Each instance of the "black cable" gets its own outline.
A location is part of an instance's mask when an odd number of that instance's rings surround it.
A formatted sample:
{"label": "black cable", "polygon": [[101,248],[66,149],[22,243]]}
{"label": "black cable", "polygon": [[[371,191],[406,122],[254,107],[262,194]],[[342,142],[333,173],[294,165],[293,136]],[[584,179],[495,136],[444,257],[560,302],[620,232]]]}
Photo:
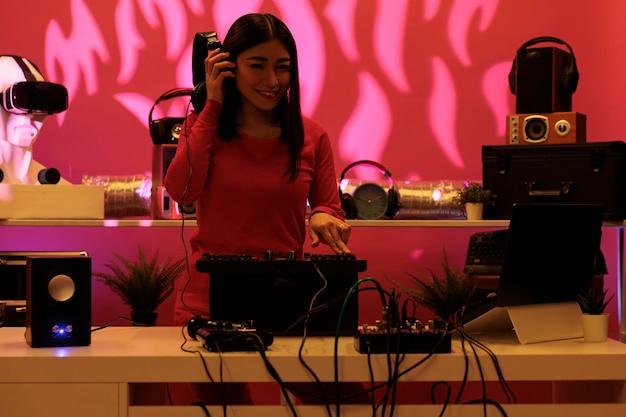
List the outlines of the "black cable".
{"label": "black cable", "polygon": [[187,338],[185,334],[185,326],[181,326],[181,333],[183,338],[183,342],[180,347],[184,352],[192,353],[198,355],[200,359],[205,372],[211,383],[218,391],[218,393],[222,399],[222,403],[223,407],[224,417],[226,417],[227,408],[226,405],[225,388],[222,379],[222,358],[220,354],[220,384],[216,384],[216,383],[210,371],[207,363],[204,356],[200,350],[191,350],[185,347],[189,340]]}
{"label": "black cable", "polygon": [[213,345],[218,354],[219,362],[219,381],[221,389],[220,391],[222,403],[223,413],[223,417],[227,417],[227,408],[226,387],[223,378],[223,358],[219,343],[214,341]]}
{"label": "black cable", "polygon": [[[195,311],[186,304],[184,297],[185,292],[191,281],[191,271],[189,263],[189,255],[185,239],[185,213],[182,213],[181,220],[180,238],[184,250],[187,275],[187,279],[180,292],[180,299],[181,303],[188,311],[194,315],[200,315],[200,312]],[[187,119],[191,103],[191,99],[187,104],[186,113],[186,118],[183,124],[185,132],[185,149],[189,168],[189,172],[186,184],[181,197],[181,202],[183,201],[187,193],[191,180],[193,171],[188,142],[189,134]],[[176,202],[174,203],[178,204],[180,203]]]}
{"label": "black cable", "polygon": [[483,405],[483,415],[487,416],[487,405],[493,405],[506,417],[506,413],[499,403],[491,399],[487,398],[486,382],[484,377],[483,368],[477,350],[478,349],[483,351],[491,361],[497,374],[500,385],[509,404],[516,402],[515,394],[506,381],[500,366],[496,355],[485,345],[464,331],[462,318],[466,308],[483,302],[478,302],[465,306],[452,315],[451,322],[461,339],[461,345],[465,360],[464,376],[455,403],[459,404],[467,381],[467,377],[469,370],[469,359],[467,353],[466,346],[469,345],[471,349],[480,374],[482,391],[482,398],[469,401],[465,404],[473,403],[471,404],[479,403]]}
{"label": "black cable", "polygon": [[[493,400],[489,399],[480,399],[476,400],[473,400],[465,402],[465,404],[472,404],[481,403],[481,401],[486,408],[486,405],[491,405],[495,407],[500,413],[503,417],[507,417],[508,415],[501,404]],[[485,412],[486,414],[486,409]]]}
{"label": "black cable", "polygon": [[264,345],[262,339],[256,334],[250,333],[246,342],[252,346],[254,346],[261,357],[269,373],[274,379],[278,384],[284,397],[287,404],[293,416],[297,417],[297,413],[293,404],[288,394],[287,390],[286,385],[282,380],[280,376],[267,357],[265,351]]}
{"label": "black cable", "polygon": [[447,388],[445,396],[445,399],[443,403],[442,409],[439,415],[441,417],[443,417],[448,406],[450,402],[451,394],[451,388],[448,382],[439,381],[434,383],[431,387],[430,394],[431,401],[434,405],[437,403],[434,390],[439,386],[442,385]]}
{"label": "black cable", "polygon": [[[312,368],[307,364],[302,355],[303,348],[306,340],[307,332],[307,327],[308,321],[312,314],[307,314],[303,324],[303,337],[302,337],[298,352],[298,357],[300,362],[309,373],[315,380],[319,387],[328,416],[328,417],[332,417],[329,400],[324,387],[319,378]],[[326,278],[314,262],[313,266],[317,274],[322,280],[324,284],[314,295],[311,300],[308,311],[312,310],[317,298],[328,286],[328,282]]]}
{"label": "black cable", "polygon": [[472,346],[476,346],[486,353],[493,363],[499,382],[506,397],[509,403],[515,403],[516,401],[515,394],[506,381],[498,360],[496,355],[484,344],[464,331],[463,324],[463,316],[467,308],[484,303],[484,301],[480,301],[464,306],[452,315],[452,323],[455,329],[461,338],[463,343],[466,342]]}
{"label": "black cable", "polygon": [[[135,324],[131,318],[130,318],[123,316],[118,316],[112,321],[102,326],[91,329],[92,333],[109,327],[115,325],[118,321],[123,320],[125,320]],[[148,325],[142,324],[136,324],[138,326],[146,326]]]}
{"label": "black cable", "polygon": [[210,413],[205,404],[201,402],[193,402],[192,405],[200,407],[203,411],[205,416],[207,417],[211,417]]}
{"label": "black cable", "polygon": [[504,393],[509,403],[515,403],[516,401],[515,394],[506,381],[498,360],[497,357],[488,347],[478,340],[465,332],[461,326],[456,330],[462,338],[462,340],[466,340],[472,345],[478,346],[482,350],[485,352],[492,361],[495,370],[499,381]]}
{"label": "black cable", "polygon": [[384,290],[382,288],[379,282],[372,278],[368,278],[359,279],[350,289],[345,298],[344,302],[340,311],[336,329],[334,344],[334,376],[336,405],[336,417],[340,417],[340,402],[341,394],[338,371],[338,344],[344,312],[348,303],[353,295],[358,292],[359,286],[365,282],[369,282],[373,283],[378,291],[383,309],[383,310],[389,307],[384,295],[388,294],[390,299],[394,297]]}
{"label": "black cable", "polygon": [[498,376],[498,380],[509,403],[515,403],[516,399],[515,394],[506,381],[498,360],[496,355],[485,345],[481,342],[466,333],[462,331],[463,338],[469,342],[472,346],[476,346],[485,352],[492,361],[495,371]]}

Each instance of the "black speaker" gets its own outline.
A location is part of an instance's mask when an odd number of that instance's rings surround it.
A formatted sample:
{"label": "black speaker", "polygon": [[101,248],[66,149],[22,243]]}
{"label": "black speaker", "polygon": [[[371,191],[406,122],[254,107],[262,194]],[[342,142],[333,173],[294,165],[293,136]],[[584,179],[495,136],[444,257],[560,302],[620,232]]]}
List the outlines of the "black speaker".
{"label": "black speaker", "polygon": [[176,152],[177,145],[167,144],[162,145],[156,145],[153,147],[152,170],[151,212],[152,219],[157,219],[172,218],[163,215],[164,210],[162,202],[163,181],[168,168]]}
{"label": "black speaker", "polygon": [[[518,49],[508,77],[510,91],[516,95],[516,113],[537,113],[572,112],[572,95],[576,90],[579,79],[579,74],[574,53],[571,47],[563,40],[552,37],[540,37],[529,40]],[[556,43],[566,47],[567,51],[559,48],[551,47],[529,48],[540,43]]]}
{"label": "black speaker", "polygon": [[178,143],[180,133],[185,117],[166,117],[155,120],[152,119],[152,115],[155,108],[161,101],[183,96],[192,96],[193,89],[175,88],[165,92],[159,97],[155,101],[149,112],[148,121],[151,136],[152,140],[155,145],[168,144],[174,144]]}
{"label": "black speaker", "polygon": [[27,301],[25,339],[31,347],[89,346],[91,342],[91,258],[86,256],[65,257],[53,256],[39,256],[26,258],[26,283]]}
{"label": "black speaker", "polygon": [[[342,182],[346,174],[352,169],[357,166],[366,165],[372,166],[380,170],[390,183],[389,189],[386,193],[386,208],[381,217],[393,218],[400,208],[399,195],[394,181],[389,170],[379,163],[371,160],[360,160],[352,163],[345,167],[340,176],[339,181],[339,195],[342,208],[346,214],[346,219],[354,219],[358,218],[367,219],[375,219],[368,214],[365,214],[360,211],[354,197],[348,193],[342,192]],[[361,187],[381,187],[372,183],[365,183],[360,185],[354,190],[354,194],[358,194]]]}
{"label": "black speaker", "polygon": [[151,218],[160,220],[169,219],[179,219],[183,218],[190,219],[195,218],[195,202],[189,205],[181,206],[171,199],[163,186],[165,175],[170,164],[176,153],[177,145],[167,144],[153,146],[152,173],[151,202]]}
{"label": "black speaker", "polygon": [[162,185],[165,175],[170,164],[176,153],[177,145],[167,144],[157,145],[153,146],[152,171],[152,184],[153,188]]}

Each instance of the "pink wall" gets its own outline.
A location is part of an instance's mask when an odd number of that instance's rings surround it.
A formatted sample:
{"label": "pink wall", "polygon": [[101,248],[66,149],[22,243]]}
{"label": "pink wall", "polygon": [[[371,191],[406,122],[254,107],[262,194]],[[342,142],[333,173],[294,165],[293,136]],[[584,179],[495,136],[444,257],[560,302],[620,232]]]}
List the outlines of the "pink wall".
{"label": "pink wall", "polygon": [[[581,76],[572,109],[587,115],[587,141],[622,140],[624,133],[622,95],[626,89],[622,67],[626,36],[622,29],[626,5],[622,1],[586,2],[526,0],[522,3],[499,0],[464,1],[374,1],[338,0],[301,2],[281,0],[269,1],[119,0],[115,1],[57,0],[34,0],[25,7],[23,2],[4,2],[0,16],[0,52],[25,56],[37,63],[50,80],[64,84],[70,92],[70,107],[65,113],[48,118],[35,147],[35,158],[46,166],[58,168],[66,179],[79,184],[83,175],[130,175],[150,172],[152,143],[147,128],[148,111],[158,96],[174,87],[191,87],[191,44],[194,33],[214,29],[223,36],[234,18],[251,11],[273,12],[285,20],[293,31],[299,46],[304,112],[320,121],[327,128],[335,146],[337,173],[357,159],[373,159],[385,165],[397,180],[481,179],[480,146],[487,144],[504,144],[504,117],[514,111],[514,97],[508,90],[507,75],[518,46],[536,36],[556,36],[573,46]],[[385,282],[385,275],[400,281],[408,274],[422,274],[429,268],[438,269],[444,245],[452,262],[461,266],[471,229],[355,228],[350,247],[361,258],[368,260],[368,275]],[[148,249],[160,247],[163,254],[183,255],[179,228],[17,228],[0,228],[0,250],[89,250],[96,269],[101,269],[113,250],[132,255],[139,241]],[[127,308],[97,282],[94,286],[94,324],[101,325],[127,312]],[[615,230],[605,230],[603,249],[611,270],[607,280],[614,288],[616,278]],[[184,103],[173,100],[161,103],[153,117],[183,115]],[[362,302],[362,321],[371,322],[379,316],[375,299]],[[160,323],[169,324],[171,303],[163,305]],[[368,169],[352,175],[373,175]]]}

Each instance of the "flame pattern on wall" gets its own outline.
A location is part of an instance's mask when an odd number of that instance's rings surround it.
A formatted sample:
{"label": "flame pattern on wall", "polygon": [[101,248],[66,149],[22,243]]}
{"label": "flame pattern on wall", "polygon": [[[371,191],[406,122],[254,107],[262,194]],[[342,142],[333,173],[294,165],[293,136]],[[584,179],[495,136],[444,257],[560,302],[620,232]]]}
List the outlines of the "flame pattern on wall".
{"label": "flame pattern on wall", "polygon": [[[355,0],[333,0],[322,3],[290,0],[260,1],[118,0],[112,10],[100,4],[83,0],[68,0],[69,10],[50,11],[44,37],[45,71],[50,79],[65,85],[70,93],[70,109],[56,118],[61,127],[73,110],[72,104],[79,95],[96,96],[107,94],[147,130],[146,116],[155,99],[154,83],[158,81],[162,91],[175,87],[189,87],[191,83],[191,41],[195,32],[214,29],[223,35],[237,17],[248,12],[267,11],[280,16],[290,27],[298,44],[304,113],[315,117],[323,106],[333,106],[339,102],[342,110],[330,120],[321,120],[326,127],[334,127],[338,163],[364,159],[381,161],[397,159],[390,147],[395,140],[396,147],[434,152],[440,163],[452,168],[458,178],[466,169],[459,128],[460,97],[467,71],[477,72],[480,77],[481,93],[472,101],[481,101],[495,122],[494,136],[504,131],[504,115],[509,112],[510,98],[504,82],[510,63],[495,60],[477,65],[470,46],[471,38],[489,30],[499,4],[498,0],[412,2],[408,0],[359,2]],[[416,155],[403,166],[402,178],[416,180],[434,176],[416,166],[427,161]],[[175,102],[170,107],[170,112],[185,112],[185,102]],[[357,172],[356,177],[366,178],[377,174],[368,169]],[[115,79],[106,86],[103,79],[115,73]],[[162,47],[164,51],[160,56],[150,49]],[[154,118],[162,117],[161,109],[156,109]],[[150,84],[140,84],[141,79],[153,80]],[[202,19],[201,27],[191,21]],[[342,83],[346,88],[329,88]]]}

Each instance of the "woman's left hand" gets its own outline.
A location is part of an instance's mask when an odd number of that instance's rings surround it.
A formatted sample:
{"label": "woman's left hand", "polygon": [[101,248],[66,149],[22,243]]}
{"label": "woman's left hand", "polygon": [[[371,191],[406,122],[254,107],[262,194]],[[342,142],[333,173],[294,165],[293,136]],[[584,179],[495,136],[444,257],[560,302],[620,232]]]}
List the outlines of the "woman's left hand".
{"label": "woman's left hand", "polygon": [[312,247],[317,247],[322,242],[329,246],[338,254],[350,254],[351,252],[347,245],[350,236],[351,226],[340,219],[323,212],[316,212],[309,218],[309,231]]}

